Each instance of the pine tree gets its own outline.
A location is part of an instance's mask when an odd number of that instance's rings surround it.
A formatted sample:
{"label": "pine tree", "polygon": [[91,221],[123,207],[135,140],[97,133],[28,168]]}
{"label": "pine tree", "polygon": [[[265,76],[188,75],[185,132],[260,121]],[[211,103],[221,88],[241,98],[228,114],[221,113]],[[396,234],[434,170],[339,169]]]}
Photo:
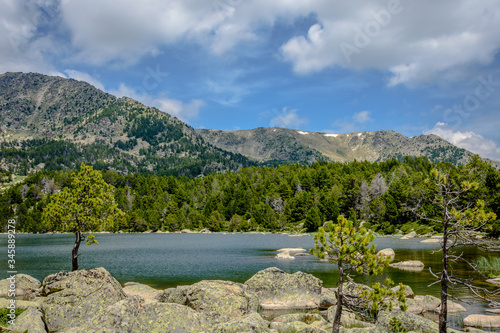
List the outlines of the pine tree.
{"label": "pine tree", "polygon": [[[124,215],[114,202],[113,187],[105,182],[102,178],[101,172],[93,170],[92,166],[86,166],[82,163],[79,172],[72,175],[71,180],[71,185],[65,188],[61,191],[53,195],[50,202],[44,210],[42,218],[44,224],[51,230],[71,231],[75,233],[75,243],[72,252],[72,271],[78,270],[78,252],[80,244],[84,239],[82,233],[103,230],[112,226],[117,219],[122,219]],[[98,243],[90,232],[85,239],[86,244],[90,245]]]}

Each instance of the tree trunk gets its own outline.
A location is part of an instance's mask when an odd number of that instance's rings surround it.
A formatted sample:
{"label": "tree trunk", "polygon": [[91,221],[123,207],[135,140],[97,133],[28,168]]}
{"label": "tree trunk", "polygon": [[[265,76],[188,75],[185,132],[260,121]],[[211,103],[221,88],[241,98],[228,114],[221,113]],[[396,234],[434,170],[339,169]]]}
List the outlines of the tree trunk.
{"label": "tree trunk", "polygon": [[82,235],[80,231],[76,231],[75,234],[76,237],[74,246],[72,252],[72,271],[74,271],[78,270],[78,252],[80,244],[82,240]]}
{"label": "tree trunk", "polygon": [[340,328],[340,324],[342,312],[343,302],[343,289],[342,291],[343,283],[343,273],[342,264],[339,260],[338,264],[339,272],[339,277],[337,291],[337,306],[333,323],[333,327],[332,332],[335,333],[339,333]]}
{"label": "tree trunk", "polygon": [[445,206],[443,220],[443,243],[442,247],[443,253],[442,269],[441,280],[441,306],[439,316],[439,333],[447,333],[447,294],[448,284],[447,286],[448,278],[448,221],[447,200],[447,196],[445,196]]}

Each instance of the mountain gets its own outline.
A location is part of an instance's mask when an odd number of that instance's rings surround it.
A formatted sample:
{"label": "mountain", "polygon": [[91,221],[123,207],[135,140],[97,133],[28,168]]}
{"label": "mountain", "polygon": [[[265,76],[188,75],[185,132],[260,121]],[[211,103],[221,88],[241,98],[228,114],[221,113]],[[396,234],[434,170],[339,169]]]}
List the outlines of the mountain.
{"label": "mountain", "polygon": [[[278,163],[289,162],[312,163],[319,160],[345,162],[354,160],[383,161],[391,158],[402,159],[406,156],[427,156],[431,162],[447,161],[456,164],[465,164],[473,154],[466,150],[455,146],[436,135],[421,135],[410,138],[393,131],[381,131],[335,134],[303,131],[291,129],[275,128],[259,128],[249,130],[225,131],[206,129],[196,130],[206,141],[222,149],[243,155],[257,162]],[[500,162],[491,161],[492,165],[499,169]]]}
{"label": "mountain", "polygon": [[236,169],[252,164],[246,157],[222,150],[206,142],[195,130],[178,119],[156,109],[149,107],[129,98],[119,98],[101,91],[87,83],[70,79],[31,73],[4,73],[0,78],[0,168],[18,173],[26,173],[43,169],[75,169],[83,162],[93,165],[96,169],[109,169],[124,173],[133,172],[154,173],[166,175],[197,175]]}
{"label": "mountain", "polygon": [[[318,133],[279,128],[261,128],[240,131],[196,130],[174,117],[157,109],[146,106],[130,98],[117,98],[100,90],[85,82],[33,73],[4,73],[0,77],[0,178],[8,172],[25,174],[39,170],[55,170],[76,169],[83,162],[97,169],[106,169],[124,173],[136,172],[163,175],[197,176],[215,172],[233,171],[246,166],[263,164],[268,165],[283,163],[312,163],[316,161],[348,161],[355,160],[381,161],[391,158],[401,159],[405,156],[427,156],[432,162],[447,161],[457,164],[464,164],[473,153],[456,147],[435,135],[425,135],[409,138],[392,131],[383,131],[337,134]],[[492,162],[495,167],[499,167],[500,163]]]}

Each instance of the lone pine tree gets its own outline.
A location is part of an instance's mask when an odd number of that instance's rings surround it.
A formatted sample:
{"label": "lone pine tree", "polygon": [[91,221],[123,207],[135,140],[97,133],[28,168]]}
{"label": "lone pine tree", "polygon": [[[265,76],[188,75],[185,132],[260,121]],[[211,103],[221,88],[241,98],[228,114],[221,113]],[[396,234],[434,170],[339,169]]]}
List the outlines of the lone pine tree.
{"label": "lone pine tree", "polygon": [[114,188],[103,180],[101,172],[94,170],[91,166],[87,166],[82,163],[79,172],[74,173],[71,177],[70,185],[66,187],[61,191],[52,195],[49,203],[43,212],[42,219],[43,223],[51,230],[70,231],[75,233],[75,243],[72,252],[72,271],[78,270],[78,253],[80,244],[84,239],[87,245],[98,244],[93,234],[89,233],[85,238],[83,232],[93,232],[103,230],[108,226],[112,225],[116,220],[123,218],[124,214],[117,206],[114,200],[113,192]]}

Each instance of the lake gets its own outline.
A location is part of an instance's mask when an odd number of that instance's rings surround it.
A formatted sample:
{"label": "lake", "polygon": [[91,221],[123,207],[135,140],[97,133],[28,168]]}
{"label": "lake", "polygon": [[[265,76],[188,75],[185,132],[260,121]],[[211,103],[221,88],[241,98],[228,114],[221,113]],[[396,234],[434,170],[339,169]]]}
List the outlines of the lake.
{"label": "lake", "polygon": [[[277,249],[288,247],[300,247],[308,249],[314,246],[312,236],[294,237],[278,234],[156,234],[96,234],[99,245],[88,246],[82,242],[79,260],[80,268],[104,267],[121,283],[132,281],[147,284],[158,289],[162,289],[184,284],[191,284],[201,280],[216,279],[244,282],[260,270],[274,266],[290,273],[301,271],[312,274],[322,280],[325,287],[335,287],[338,274],[333,263],[321,261],[314,256],[298,257],[294,260],[283,260],[275,258]],[[402,282],[410,286],[416,294],[439,296],[440,285],[428,286],[435,280],[428,270],[430,266],[436,273],[441,267],[441,255],[438,251],[439,244],[421,243],[421,239],[378,238],[375,242],[378,250],[390,247],[396,252],[395,261],[418,260],[423,262],[427,268],[420,272],[406,272],[389,267],[382,275],[376,277],[356,276],[354,281],[371,284],[389,277],[397,283]],[[56,234],[52,235],[16,235],[16,268],[18,272],[30,275],[40,280],[50,274],[64,270],[71,270],[71,252],[74,241],[74,234]],[[469,313],[483,313],[485,303],[472,298],[466,290],[460,288],[455,294],[473,302],[472,306],[464,304]],[[464,265],[456,265],[453,271],[454,275],[475,277],[480,281],[485,279],[474,274]],[[471,259],[484,254],[479,250],[471,247],[464,249],[465,255]],[[0,268],[3,273],[2,279],[7,277],[7,254],[4,250],[5,259],[0,261]],[[0,247],[7,250],[7,236],[3,235],[0,239]]]}

